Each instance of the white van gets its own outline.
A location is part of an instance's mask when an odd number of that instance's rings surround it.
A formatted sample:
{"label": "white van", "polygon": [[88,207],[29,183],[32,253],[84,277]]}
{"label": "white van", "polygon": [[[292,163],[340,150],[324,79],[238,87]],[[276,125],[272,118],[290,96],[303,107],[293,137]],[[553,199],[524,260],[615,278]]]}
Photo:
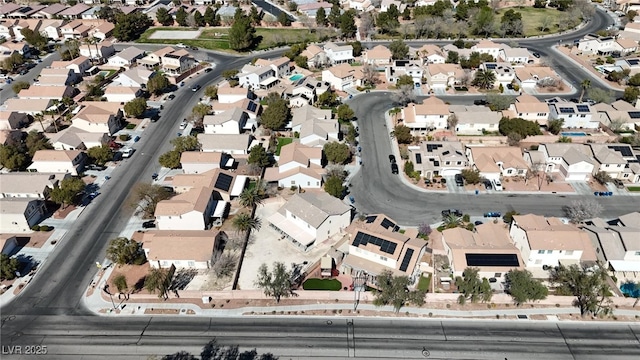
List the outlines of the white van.
{"label": "white van", "polygon": [[492,182],[494,182],[494,189],[497,191],[502,191],[503,189],[503,188],[499,179],[496,179]]}

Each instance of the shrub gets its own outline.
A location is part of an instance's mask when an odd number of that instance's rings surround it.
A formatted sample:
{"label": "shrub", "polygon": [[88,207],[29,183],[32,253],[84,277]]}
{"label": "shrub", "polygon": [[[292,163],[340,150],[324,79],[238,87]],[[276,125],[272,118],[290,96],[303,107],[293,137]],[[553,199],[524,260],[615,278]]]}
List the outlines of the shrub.
{"label": "shrub", "polygon": [[31,227],[31,230],[36,231],[40,231],[40,227],[39,225],[35,225]]}
{"label": "shrub", "polygon": [[470,215],[468,214],[464,214],[462,220],[465,222],[469,222],[470,220]]}
{"label": "shrub", "polygon": [[128,141],[130,139],[130,135],[126,134],[122,134],[118,136],[121,141]]}
{"label": "shrub", "polygon": [[43,232],[47,232],[51,230],[52,229],[48,226],[47,225],[43,225],[42,227],[41,225],[39,230]]}
{"label": "shrub", "polygon": [[130,123],[126,125],[126,129],[130,130],[135,129],[136,125],[137,124],[131,123]]}

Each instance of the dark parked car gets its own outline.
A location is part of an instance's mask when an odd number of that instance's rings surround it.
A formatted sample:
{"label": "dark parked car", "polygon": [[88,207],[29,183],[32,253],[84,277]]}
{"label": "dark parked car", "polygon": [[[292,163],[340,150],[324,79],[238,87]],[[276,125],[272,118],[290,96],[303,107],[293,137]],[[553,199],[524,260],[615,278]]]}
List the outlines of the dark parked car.
{"label": "dark parked car", "polygon": [[207,68],[203,71],[206,73],[208,73],[212,71],[214,69],[210,68]]}
{"label": "dark parked car", "polygon": [[614,179],[613,182],[615,186],[619,189],[623,189],[625,187],[623,182],[619,179]]}
{"label": "dark parked car", "polygon": [[535,52],[533,52],[532,55],[537,58],[540,58],[541,55],[539,53]]}
{"label": "dark parked car", "polygon": [[394,155],[389,155],[389,159],[390,163],[396,163],[396,159]]}
{"label": "dark parked car", "polygon": [[484,182],[483,183],[485,187],[487,190],[491,190],[493,187],[491,181],[487,179],[486,179],[482,181]]}
{"label": "dark parked car", "polygon": [[102,171],[106,169],[106,166],[94,164],[92,164],[87,166],[87,170],[100,171]]}
{"label": "dark parked car", "polygon": [[512,90],[514,89],[513,84],[510,83],[506,85],[507,89]]}
{"label": "dark parked car", "polygon": [[482,106],[487,105],[487,101],[485,100],[475,100],[474,103],[474,105]]}
{"label": "dark parked car", "polygon": [[155,222],[154,220],[150,220],[143,223],[142,226],[144,229],[155,228],[156,226]]}
{"label": "dark parked car", "polygon": [[175,95],[173,94],[169,94],[171,95],[168,95],[167,99],[169,100],[173,100],[175,97]]}
{"label": "dark parked car", "polygon": [[500,217],[502,216],[500,212],[488,212],[484,214],[484,217],[491,218],[495,218]]}
{"label": "dark parked car", "polygon": [[459,217],[463,216],[462,212],[460,210],[454,209],[445,209],[447,210],[443,210],[441,213],[443,217],[446,217],[452,214]]}
{"label": "dark parked car", "polygon": [[476,226],[481,225],[484,223],[481,221],[475,221],[474,224]]}
{"label": "dark parked car", "polygon": [[460,174],[456,174],[455,177],[455,181],[458,187],[459,186],[464,186],[464,179],[462,175]]}
{"label": "dark parked car", "polygon": [[392,163],[391,166],[392,174],[397,174],[399,173],[399,169],[397,164],[396,163]]}

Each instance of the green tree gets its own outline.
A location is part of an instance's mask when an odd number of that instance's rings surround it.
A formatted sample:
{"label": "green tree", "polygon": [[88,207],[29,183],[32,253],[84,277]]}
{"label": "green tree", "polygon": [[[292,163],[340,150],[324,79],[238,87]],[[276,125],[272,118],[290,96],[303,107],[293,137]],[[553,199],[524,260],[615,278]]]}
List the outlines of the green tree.
{"label": "green tree", "polygon": [[328,16],[328,21],[331,26],[335,28],[338,28],[340,23],[341,9],[339,5],[335,3],[332,7]]}
{"label": "green tree", "polygon": [[468,300],[476,304],[478,301],[487,302],[491,300],[492,296],[492,292],[490,284],[486,278],[480,279],[478,272],[479,268],[469,267],[463,271],[462,277],[459,276],[454,280],[458,290],[461,294],[458,299],[459,303],[463,304]]}
{"label": "green tree", "polygon": [[553,134],[555,135],[559,134],[562,129],[564,121],[563,119],[558,119],[554,120],[549,120],[547,124],[547,130]]}
{"label": "green tree", "polygon": [[9,57],[4,59],[0,64],[3,70],[12,71],[17,67],[25,63],[24,57],[19,53],[17,52],[13,52]]}
{"label": "green tree", "polygon": [[394,128],[393,135],[398,142],[398,143],[403,144],[409,144],[414,141],[413,140],[413,136],[411,133],[411,129],[404,125],[396,125]]}
{"label": "green tree", "polygon": [[522,14],[513,10],[514,9],[508,9],[503,15],[501,19],[501,29],[508,35],[520,35],[523,33],[523,29]]}
{"label": "green tree", "polygon": [[605,185],[605,184],[610,182],[613,180],[609,174],[607,172],[603,171],[600,171],[593,175],[593,178],[601,184]]}
{"label": "green tree", "polygon": [[165,188],[165,187],[148,183],[139,183],[135,185],[132,194],[131,203],[130,201],[131,206],[140,209],[144,213],[143,215],[147,218],[153,216],[157,204],[161,201],[171,198],[172,193]]}
{"label": "green tree", "polygon": [[121,265],[129,264],[142,265],[146,260],[142,244],[130,239],[123,237],[119,237],[111,240],[107,249],[106,254],[107,259],[114,263]]}
{"label": "green tree", "polygon": [[51,201],[62,205],[63,209],[67,207],[69,204],[73,204],[78,199],[78,195],[84,190],[86,185],[82,179],[75,177],[69,177],[61,181],[58,187],[56,187],[51,190],[50,197]]}
{"label": "green tree", "polygon": [[144,282],[144,288],[151,293],[159,292],[158,297],[167,299],[167,294],[171,279],[169,273],[167,269],[155,268],[152,267],[149,272],[145,277]]}
{"label": "green tree", "polygon": [[260,122],[264,127],[268,129],[275,130],[282,129],[289,119],[290,117],[290,110],[287,103],[284,99],[278,99],[270,104],[263,112],[261,116]]}
{"label": "green tree", "polygon": [[482,177],[478,169],[461,169],[461,174],[467,184],[477,184],[481,182],[482,181]]}
{"label": "green tree", "polygon": [[173,139],[169,142],[174,146],[174,150],[181,153],[187,151],[193,151],[200,150],[201,145],[195,136],[181,136]]}
{"label": "green tree", "polygon": [[113,36],[118,40],[122,42],[126,42],[135,40],[139,38],[141,34],[145,32],[153,23],[151,19],[145,14],[141,12],[134,12],[127,14],[118,15],[113,32]]}
{"label": "green tree", "polygon": [[316,13],[316,24],[319,26],[327,26],[328,24],[328,22],[324,8],[323,9],[322,7],[318,9]]}
{"label": "green tree", "polygon": [[170,15],[167,9],[163,7],[159,7],[156,13],[156,19],[160,24],[164,26],[168,26],[173,25],[174,21],[173,17]]}
{"label": "green tree", "polygon": [[39,49],[37,50],[42,50],[46,47],[48,42],[46,38],[38,31],[34,31],[28,28],[24,28],[20,30],[20,31],[26,42],[33,47]]}
{"label": "green tree", "polygon": [[113,282],[114,284],[120,293],[126,292],[128,290],[128,286],[126,276],[122,274],[118,274],[114,277]]}
{"label": "green tree", "polygon": [[201,121],[206,115],[210,114],[212,109],[211,105],[206,104],[200,102],[192,108],[192,110],[191,117],[195,119],[197,121]]}
{"label": "green tree", "polygon": [[0,280],[12,280],[16,277],[16,273],[20,267],[20,263],[18,259],[14,257],[10,257],[10,256],[4,253],[0,255]]}
{"label": "green tree", "polygon": [[96,14],[99,19],[105,20],[111,23],[115,24],[117,21],[118,16],[122,15],[124,13],[118,8],[116,8],[108,6],[104,6],[100,8],[100,9]]}
{"label": "green tree", "polygon": [[253,4],[250,9],[249,17],[253,25],[258,26],[261,24],[262,17],[260,13],[259,13],[257,9]]}
{"label": "green tree", "polygon": [[180,7],[175,14],[175,20],[179,26],[186,27],[187,25],[187,21],[188,15],[184,8]]}
{"label": "green tree", "polygon": [[168,88],[170,84],[168,79],[164,74],[159,74],[154,76],[148,80],[146,87],[147,91],[152,94],[157,95],[161,94]]}
{"label": "green tree", "polygon": [[405,44],[403,40],[399,39],[398,40],[394,40],[389,46],[389,50],[391,51],[392,55],[392,59],[396,60],[405,59],[407,58],[409,51],[409,47]]}
{"label": "green tree", "polygon": [[277,18],[278,22],[283,26],[287,27],[291,25],[291,22],[289,18],[285,12],[280,12],[280,13]]}
{"label": "green tree", "polygon": [[412,161],[408,161],[404,163],[404,171],[407,176],[412,177],[414,176],[414,172],[415,170],[414,165]]}
{"label": "green tree", "polygon": [[342,104],[338,106],[337,111],[337,116],[339,120],[346,121],[350,121],[354,119],[355,115],[354,111],[351,109],[349,105],[345,104]]}
{"label": "green tree", "polygon": [[329,162],[337,164],[344,164],[351,156],[351,152],[349,146],[346,144],[334,141],[324,144],[323,150],[325,157]]}
{"label": "green tree", "polygon": [[473,25],[472,29],[474,34],[483,35],[488,38],[493,32],[495,27],[495,15],[492,9],[485,7],[486,8],[481,8],[474,18]]}
{"label": "green tree", "polygon": [[18,147],[11,145],[0,145],[0,164],[4,167],[10,170],[14,171],[19,170],[23,170],[29,165],[30,161],[30,157],[27,157],[24,152],[20,151]]}
{"label": "green tree", "polygon": [[217,26],[216,23],[216,14],[212,7],[211,6],[207,6],[207,7],[204,14],[204,21],[210,26]]}
{"label": "green tree", "polygon": [[113,159],[114,152],[110,147],[106,145],[101,145],[103,146],[98,146],[92,147],[87,150],[87,155],[95,164],[102,165]]}
{"label": "green tree", "polygon": [[31,130],[27,135],[26,140],[25,138],[25,143],[28,153],[31,157],[39,150],[48,150],[53,149],[49,139],[42,133],[35,130]]}
{"label": "green tree", "polygon": [[239,197],[239,203],[243,206],[249,208],[254,208],[263,203],[263,193],[262,195],[259,188],[257,184],[254,188],[247,188],[242,191]]}
{"label": "green tree", "polygon": [[269,271],[267,265],[263,263],[259,268],[255,284],[258,288],[262,289],[265,295],[272,297],[276,300],[277,304],[284,297],[286,298],[294,295],[291,279],[292,277],[292,272],[287,270],[285,265],[281,262],[273,262],[273,271]]}
{"label": "green tree", "polygon": [[329,176],[326,181],[324,185],[324,190],[329,194],[337,198],[342,199],[344,194],[345,188],[343,184],[343,180],[339,177],[334,175],[335,176]]}
{"label": "green tree", "polygon": [[454,64],[458,64],[460,60],[459,57],[459,53],[455,51],[449,51],[447,55],[446,63]]}
{"label": "green tree", "polygon": [[358,57],[362,55],[362,53],[363,47],[361,42],[359,41],[355,41],[347,43],[352,46],[352,53],[354,57]]}
{"label": "green tree", "polygon": [[348,39],[353,38],[357,32],[357,28],[355,24],[355,12],[352,10],[348,10],[341,15],[339,19],[339,27],[343,38]]}
{"label": "green tree", "polygon": [[447,229],[455,228],[461,225],[462,225],[462,221],[460,217],[452,213],[448,214],[448,215],[443,217],[443,226]]}
{"label": "green tree", "polygon": [[331,91],[325,91],[325,92],[318,96],[318,100],[317,102],[318,106],[322,106],[331,107],[336,106],[339,102],[337,96],[337,94]]}
{"label": "green tree", "polygon": [[244,233],[253,230],[258,230],[261,225],[261,220],[257,217],[253,217],[248,213],[241,213],[234,216],[232,223],[234,227],[238,233]]}
{"label": "green tree", "polygon": [[177,169],[181,167],[181,152],[174,150],[169,151],[164,153],[160,155],[158,160],[160,165],[163,167],[171,169]]}
{"label": "green tree", "polygon": [[375,292],[373,303],[376,306],[382,306],[391,305],[394,309],[396,313],[406,304],[409,303],[418,306],[422,306],[425,301],[425,292],[421,290],[408,290],[411,283],[407,276],[394,276],[392,272],[388,270],[384,270],[377,276],[376,280],[378,288]]}
{"label": "green tree", "polygon": [[405,85],[411,86],[413,89],[414,84],[414,80],[413,80],[412,76],[406,74],[402,74],[404,75],[401,75],[397,78],[396,85],[398,87]]}
{"label": "green tree", "polygon": [[588,79],[586,79],[581,82],[581,93],[579,99],[579,103],[582,103],[582,100],[586,90],[590,89],[591,87],[591,81]]}
{"label": "green tree", "polygon": [[308,57],[299,55],[294,58],[294,61],[297,66],[301,68],[307,69],[308,67]]}
{"label": "green tree", "polygon": [[214,85],[210,85],[205,88],[204,94],[208,97],[215,100],[218,98],[218,87]]}
{"label": "green tree", "polygon": [[239,72],[239,70],[237,69],[230,69],[228,70],[224,70],[221,74],[224,79],[229,80],[237,79],[237,75]]}
{"label": "green tree", "polygon": [[513,299],[516,305],[520,305],[529,301],[533,301],[542,300],[546,298],[548,294],[548,288],[539,281],[533,278],[533,275],[528,270],[519,270],[510,270],[506,275],[506,291]]}
{"label": "green tree", "polygon": [[640,95],[640,88],[633,86],[627,86],[624,91],[623,100],[633,105],[635,105],[635,104],[637,100]]}
{"label": "green tree", "polygon": [[503,219],[504,223],[509,224],[513,221],[513,216],[518,215],[520,215],[520,213],[514,210],[511,210],[504,214]]}
{"label": "green tree", "polygon": [[480,70],[476,71],[472,85],[480,87],[482,89],[489,89],[493,88],[496,80],[496,76],[493,71],[485,70]]}
{"label": "green tree", "polygon": [[607,315],[611,313],[610,300],[611,291],[607,279],[607,271],[600,267],[593,269],[584,268],[577,265],[571,265],[567,267],[560,265],[561,266],[551,268],[549,282],[556,286],[556,292],[558,295],[575,296],[573,303],[574,306],[578,307],[582,316],[589,314],[596,315]]}
{"label": "green tree", "polygon": [[250,18],[242,13],[237,17],[229,30],[228,37],[229,45],[232,50],[241,51],[249,50],[254,44],[254,40],[255,29],[252,25]]}
{"label": "green tree", "polygon": [[145,98],[139,97],[127,102],[124,106],[124,110],[127,115],[132,117],[139,118],[143,115],[147,108],[147,103]]}
{"label": "green tree", "polygon": [[249,155],[247,159],[247,163],[254,166],[261,168],[271,165],[271,158],[262,145],[254,145],[250,150]]}
{"label": "green tree", "polygon": [[15,92],[13,93],[19,94],[23,89],[27,89],[31,86],[30,85],[28,82],[22,81],[17,81],[19,82],[14,82],[12,85],[12,90]]}
{"label": "green tree", "polygon": [[473,52],[466,58],[460,59],[460,64],[462,68],[467,69],[476,69],[483,63],[490,62],[494,62],[495,58],[491,55],[486,53]]}
{"label": "green tree", "polygon": [[523,139],[529,136],[542,134],[540,130],[539,124],[537,122],[525,120],[521,118],[511,118],[503,117],[499,123],[499,130],[502,135],[507,135],[512,133],[516,133],[520,135]]}
{"label": "green tree", "polygon": [[196,27],[202,27],[206,26],[206,22],[203,15],[198,11],[195,11],[193,15],[193,22],[194,22]]}

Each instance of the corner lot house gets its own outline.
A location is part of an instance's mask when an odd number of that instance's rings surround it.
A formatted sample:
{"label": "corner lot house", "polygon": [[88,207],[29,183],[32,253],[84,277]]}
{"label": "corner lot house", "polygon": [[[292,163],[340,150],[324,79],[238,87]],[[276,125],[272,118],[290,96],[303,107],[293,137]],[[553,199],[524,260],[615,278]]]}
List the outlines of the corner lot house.
{"label": "corner lot house", "polygon": [[68,173],[76,177],[83,169],[86,158],[85,153],[78,150],[68,150],[64,151],[52,150],[39,150],[35,152],[32,160],[32,164],[28,167],[28,171],[33,171],[49,173]]}
{"label": "corner lot house", "polygon": [[515,103],[510,105],[509,109],[515,113],[515,117],[530,121],[537,121],[541,125],[546,125],[549,118],[549,107],[546,103],[539,100],[533,96],[528,94],[524,94],[517,97]]}
{"label": "corner lot house", "polygon": [[343,63],[322,71],[322,81],[327,82],[336,90],[342,91],[348,88],[352,87],[356,85],[355,80],[355,68],[348,64]]}
{"label": "corner lot house", "polygon": [[596,258],[596,253],[587,234],[574,226],[563,223],[559,218],[547,218],[537,215],[531,214],[527,215],[514,215],[509,232],[512,239],[521,253],[526,267],[540,268],[544,265],[552,266],[575,263],[582,261],[595,262]]}
{"label": "corner lot house", "polygon": [[214,198],[213,193],[213,189],[206,187],[200,187],[175,196],[171,199],[160,201],[157,205],[154,213],[159,230],[206,230],[210,224],[217,202]]}
{"label": "corner lot house", "polygon": [[426,241],[417,238],[417,231],[413,228],[403,234],[398,232],[399,228],[394,222],[383,214],[369,216],[349,233],[349,254],[344,258],[341,268],[341,272],[354,276],[359,275],[366,275],[368,285],[376,286],[376,277],[384,271],[390,271],[397,276],[408,276],[412,283],[416,281],[419,276],[419,269],[418,264],[426,249]]}
{"label": "corner lot house", "polygon": [[409,104],[407,107],[403,108],[401,113],[404,125],[408,127],[413,131],[423,131],[447,128],[447,121],[450,115],[449,105],[436,97],[432,96],[424,100],[422,104]]}
{"label": "corner lot house", "polygon": [[214,231],[169,231],[156,230],[145,232],[142,236],[141,242],[147,258],[152,268],[169,268],[173,265],[177,269],[209,269],[214,252],[218,251],[223,240],[226,236],[224,232]]}
{"label": "corner lot house", "polygon": [[338,199],[324,192],[306,192],[295,195],[274,214],[267,219],[271,227],[279,232],[290,241],[301,249],[306,251],[316,243],[320,243],[344,230],[351,223],[351,208]]}
{"label": "corner lot house", "polygon": [[442,233],[442,241],[454,278],[461,275],[467,267],[478,267],[480,278],[495,279],[499,282],[505,281],[504,276],[511,270],[520,270],[524,268],[524,263],[520,252],[509,236],[508,227],[502,224],[490,223],[478,225],[473,232],[463,228],[446,229]]}
{"label": "corner lot house", "polygon": [[145,56],[145,52],[135,47],[131,46],[110,57],[107,62],[108,66],[117,67],[117,68],[122,67],[128,68],[135,64],[137,60]]}
{"label": "corner lot house", "polygon": [[354,60],[353,55],[353,49],[352,45],[337,45],[331,42],[329,42],[324,45],[323,49],[331,64],[351,63]]}
{"label": "corner lot house", "polygon": [[0,233],[20,233],[31,232],[30,228],[38,223],[42,219],[46,212],[45,202],[39,199],[27,198],[2,198],[0,201]]}

